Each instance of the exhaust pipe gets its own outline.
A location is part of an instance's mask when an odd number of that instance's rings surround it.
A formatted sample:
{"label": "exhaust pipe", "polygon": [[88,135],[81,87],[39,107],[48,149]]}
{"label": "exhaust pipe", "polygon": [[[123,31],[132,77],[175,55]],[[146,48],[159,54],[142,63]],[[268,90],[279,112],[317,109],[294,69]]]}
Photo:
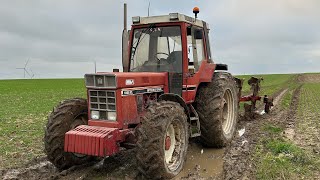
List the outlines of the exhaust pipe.
{"label": "exhaust pipe", "polygon": [[128,4],[124,3],[124,27],[122,35],[122,58],[123,72],[128,72],[129,70],[129,53],[128,49],[129,43],[128,45],[129,39],[129,34],[127,28],[127,5]]}
{"label": "exhaust pipe", "polygon": [[128,4],[124,3],[124,30],[127,30],[127,5]]}

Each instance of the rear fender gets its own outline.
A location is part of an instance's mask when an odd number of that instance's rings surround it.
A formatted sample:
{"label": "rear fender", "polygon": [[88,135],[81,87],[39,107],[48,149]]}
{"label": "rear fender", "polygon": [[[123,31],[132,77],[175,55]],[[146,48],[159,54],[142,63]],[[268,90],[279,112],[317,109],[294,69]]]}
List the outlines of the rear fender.
{"label": "rear fender", "polygon": [[228,70],[228,65],[226,64],[216,64],[216,66],[215,70],[229,71]]}

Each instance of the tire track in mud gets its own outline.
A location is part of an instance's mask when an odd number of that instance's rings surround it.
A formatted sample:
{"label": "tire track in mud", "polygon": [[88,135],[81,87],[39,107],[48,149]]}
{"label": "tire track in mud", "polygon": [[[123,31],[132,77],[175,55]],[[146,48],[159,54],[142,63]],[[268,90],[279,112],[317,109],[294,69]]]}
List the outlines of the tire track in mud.
{"label": "tire track in mud", "polygon": [[254,174],[255,176],[255,165],[253,161],[251,156],[257,143],[259,142],[259,138],[265,135],[261,130],[262,126],[269,121],[280,121],[287,116],[286,112],[281,110],[281,108],[277,107],[281,100],[288,90],[289,89],[282,89],[278,94],[274,100],[274,107],[270,114],[266,114],[262,116],[258,116],[256,119],[249,121],[240,121],[238,125],[238,129],[245,129],[245,133],[240,137],[238,134],[232,141],[230,146],[226,149],[224,157],[223,174],[223,179],[231,180],[232,179],[255,179]]}
{"label": "tire track in mud", "polygon": [[286,118],[286,129],[284,130],[284,134],[289,140],[293,140],[295,133],[295,118],[299,104],[299,98],[303,84],[294,90],[292,97],[292,100],[290,104],[290,106],[287,117]]}

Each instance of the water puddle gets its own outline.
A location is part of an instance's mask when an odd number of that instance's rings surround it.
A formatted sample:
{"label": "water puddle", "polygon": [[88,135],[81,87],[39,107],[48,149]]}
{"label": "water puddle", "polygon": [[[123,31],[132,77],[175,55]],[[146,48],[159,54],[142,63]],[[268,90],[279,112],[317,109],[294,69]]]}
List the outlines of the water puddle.
{"label": "water puddle", "polygon": [[179,179],[184,177],[188,177],[192,174],[196,173],[199,176],[203,178],[212,178],[216,177],[222,173],[223,171],[223,161],[224,149],[206,148],[202,147],[201,144],[195,143],[190,144],[187,155],[187,160],[183,170],[181,172],[175,179]]}

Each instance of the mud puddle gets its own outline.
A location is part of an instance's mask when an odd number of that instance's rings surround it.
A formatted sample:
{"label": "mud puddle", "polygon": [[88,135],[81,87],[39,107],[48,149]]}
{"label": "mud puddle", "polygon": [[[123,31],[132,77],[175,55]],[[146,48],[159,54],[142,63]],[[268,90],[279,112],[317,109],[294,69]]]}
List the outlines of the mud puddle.
{"label": "mud puddle", "polygon": [[192,179],[196,178],[197,179],[201,178],[208,179],[208,178],[212,179],[216,179],[220,177],[223,171],[223,161],[224,149],[207,148],[203,147],[200,143],[196,142],[191,142],[188,148],[187,160],[183,170],[180,173],[175,179]]}

